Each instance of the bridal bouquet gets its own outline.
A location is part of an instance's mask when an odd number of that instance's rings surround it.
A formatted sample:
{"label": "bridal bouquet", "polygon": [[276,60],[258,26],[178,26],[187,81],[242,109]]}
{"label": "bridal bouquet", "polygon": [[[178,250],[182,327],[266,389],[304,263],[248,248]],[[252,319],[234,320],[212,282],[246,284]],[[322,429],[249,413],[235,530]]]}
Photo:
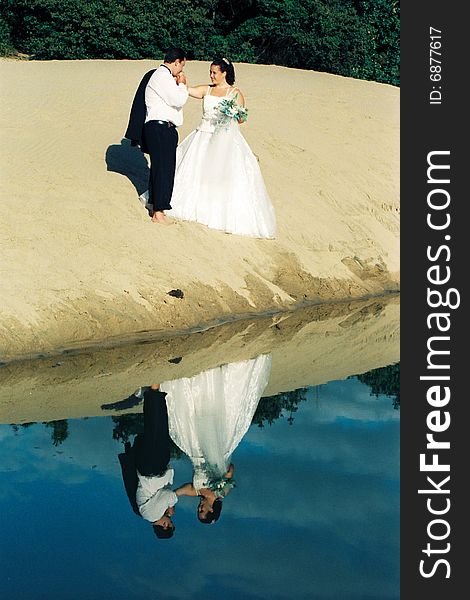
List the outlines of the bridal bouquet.
{"label": "bridal bouquet", "polygon": [[223,478],[216,480],[211,481],[207,484],[207,488],[215,492],[217,497],[225,497],[232,488],[237,487],[235,482],[232,478],[223,477]]}
{"label": "bridal bouquet", "polygon": [[223,99],[217,106],[218,114],[217,129],[228,127],[233,120],[238,122],[239,120],[246,121],[248,117],[248,109],[237,104],[236,100],[237,96],[233,98],[229,99]]}

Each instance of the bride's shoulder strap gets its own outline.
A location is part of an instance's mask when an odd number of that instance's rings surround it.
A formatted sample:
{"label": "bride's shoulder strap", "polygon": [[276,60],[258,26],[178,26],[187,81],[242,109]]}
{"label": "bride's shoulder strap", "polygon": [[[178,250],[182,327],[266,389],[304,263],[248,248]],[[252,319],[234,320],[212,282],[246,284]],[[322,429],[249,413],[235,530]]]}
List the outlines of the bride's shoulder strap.
{"label": "bride's shoulder strap", "polygon": [[232,87],[229,92],[228,95],[230,97],[234,96],[235,95],[240,91],[238,87]]}

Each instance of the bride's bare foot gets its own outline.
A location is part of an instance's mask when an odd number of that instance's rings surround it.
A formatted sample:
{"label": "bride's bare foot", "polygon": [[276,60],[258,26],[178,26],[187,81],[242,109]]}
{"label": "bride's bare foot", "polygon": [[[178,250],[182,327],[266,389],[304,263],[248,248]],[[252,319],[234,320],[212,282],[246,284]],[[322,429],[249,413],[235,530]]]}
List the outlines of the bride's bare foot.
{"label": "bride's bare foot", "polygon": [[172,223],[165,217],[165,215],[163,211],[155,211],[153,214],[152,218],[152,222],[157,222],[163,224],[168,224]]}

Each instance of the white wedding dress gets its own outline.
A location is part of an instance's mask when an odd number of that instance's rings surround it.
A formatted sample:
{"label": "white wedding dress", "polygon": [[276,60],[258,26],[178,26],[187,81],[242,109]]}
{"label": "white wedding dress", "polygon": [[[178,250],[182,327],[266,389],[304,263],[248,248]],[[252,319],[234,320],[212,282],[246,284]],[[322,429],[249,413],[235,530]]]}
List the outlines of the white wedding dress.
{"label": "white wedding dress", "polygon": [[[257,160],[241,133],[239,124],[233,118],[230,126],[217,128],[219,117],[217,106],[223,98],[211,95],[209,86],[208,92],[203,99],[203,114],[201,124],[183,140],[177,149],[175,182],[171,203],[172,209],[165,213],[175,218],[202,223],[211,228],[235,234],[261,238],[274,238],[276,233],[276,222],[274,210],[266,189]],[[232,89],[227,98],[234,95]]]}
{"label": "white wedding dress", "polygon": [[190,457],[193,464],[193,485],[197,491],[213,482],[223,480],[230,464],[231,456],[250,426],[259,401],[268,382],[271,369],[271,355],[261,355],[253,359],[227,364],[202,372],[195,376],[161,383],[160,390],[166,393],[170,436],[177,446]]}

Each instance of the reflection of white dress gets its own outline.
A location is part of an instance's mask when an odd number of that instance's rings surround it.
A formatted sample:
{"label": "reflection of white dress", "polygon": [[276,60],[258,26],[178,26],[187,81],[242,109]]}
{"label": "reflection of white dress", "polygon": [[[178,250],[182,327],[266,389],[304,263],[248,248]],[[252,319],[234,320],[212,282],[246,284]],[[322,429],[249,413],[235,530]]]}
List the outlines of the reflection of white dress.
{"label": "reflection of white dress", "polygon": [[239,362],[226,364],[203,372],[195,376],[162,383],[159,388],[166,393],[170,436],[179,448],[191,458],[193,465],[193,484],[197,491],[210,482],[224,477],[230,464],[231,456],[250,426],[260,398],[268,382],[271,366],[271,355],[261,355],[256,358]]}
{"label": "reflection of white dress", "polygon": [[172,211],[165,211],[171,216],[185,220],[200,222],[212,228],[235,234],[264,238],[274,238],[276,231],[276,226],[274,210],[268,195],[257,160],[240,131],[238,123],[232,119],[231,126],[224,128],[216,128],[218,117],[217,106],[223,98],[210,95],[210,86],[203,100],[203,116],[200,125],[181,142],[177,149],[177,158],[174,188],[171,201]]}

